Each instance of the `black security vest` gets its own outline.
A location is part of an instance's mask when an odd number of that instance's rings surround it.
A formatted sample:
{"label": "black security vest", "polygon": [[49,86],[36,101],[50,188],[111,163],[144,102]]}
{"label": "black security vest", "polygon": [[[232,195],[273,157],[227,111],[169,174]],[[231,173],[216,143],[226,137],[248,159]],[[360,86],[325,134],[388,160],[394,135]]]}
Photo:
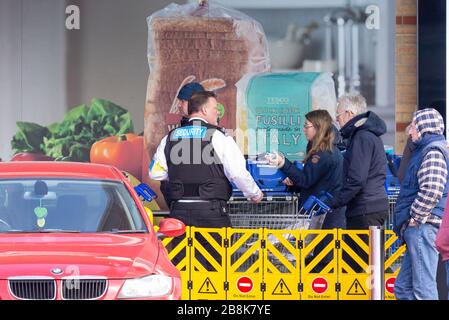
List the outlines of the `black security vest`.
{"label": "black security vest", "polygon": [[170,200],[174,201],[182,199],[221,200],[228,201],[232,193],[232,188],[224,173],[223,165],[216,155],[211,142],[212,137],[216,130],[223,130],[220,128],[206,123],[200,120],[194,120],[185,123],[169,132],[164,152],[167,160],[168,174],[169,179],[167,190]]}

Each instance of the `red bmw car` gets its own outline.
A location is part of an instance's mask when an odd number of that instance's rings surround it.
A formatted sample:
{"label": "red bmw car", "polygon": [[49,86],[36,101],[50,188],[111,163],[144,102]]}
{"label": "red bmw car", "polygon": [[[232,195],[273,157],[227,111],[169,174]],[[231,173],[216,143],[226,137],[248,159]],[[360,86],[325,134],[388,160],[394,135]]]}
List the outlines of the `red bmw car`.
{"label": "red bmw car", "polygon": [[124,175],[116,167],[82,163],[54,162],[0,162],[0,299],[42,300],[107,299],[181,299],[180,273],[169,260],[165,249],[159,240],[164,237],[180,236],[185,232],[184,223],[174,219],[161,220],[158,232],[154,230],[139,197]]}

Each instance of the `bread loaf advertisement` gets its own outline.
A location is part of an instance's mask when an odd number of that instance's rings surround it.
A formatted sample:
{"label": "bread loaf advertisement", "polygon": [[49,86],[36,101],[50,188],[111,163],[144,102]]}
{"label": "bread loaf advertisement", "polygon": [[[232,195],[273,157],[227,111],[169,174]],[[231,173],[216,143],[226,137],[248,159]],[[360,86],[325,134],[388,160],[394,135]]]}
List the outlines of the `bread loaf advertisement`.
{"label": "bread loaf advertisement", "polygon": [[[162,138],[173,128],[179,124],[182,114],[178,107],[177,94],[186,83],[199,82],[207,90],[214,91],[218,96],[217,101],[223,105],[225,111],[219,125],[231,130],[236,129],[236,99],[237,91],[235,84],[247,73],[267,72],[270,68],[266,37],[260,23],[240,12],[211,4],[201,5],[195,4],[180,5],[172,4],[148,17],[149,42],[148,47],[148,60],[150,69],[144,117],[144,139],[145,147],[142,168],[142,176],[146,178],[150,161]],[[159,193],[159,182],[147,179],[146,182]],[[163,196],[159,196],[160,204],[164,209]]]}

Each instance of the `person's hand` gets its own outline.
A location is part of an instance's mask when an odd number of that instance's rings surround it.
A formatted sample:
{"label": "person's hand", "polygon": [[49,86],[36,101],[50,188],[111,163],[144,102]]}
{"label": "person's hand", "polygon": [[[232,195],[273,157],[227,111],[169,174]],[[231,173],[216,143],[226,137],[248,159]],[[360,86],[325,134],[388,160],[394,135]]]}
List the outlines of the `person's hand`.
{"label": "person's hand", "polygon": [[418,225],[418,222],[413,218],[411,218],[408,223],[408,227],[414,227]]}
{"label": "person's hand", "polygon": [[405,237],[404,239],[405,230],[407,229],[409,222],[404,222],[406,223],[403,223],[399,229],[399,233],[398,237],[400,242],[400,246],[401,245],[405,244]]}
{"label": "person's hand", "polygon": [[288,186],[292,186],[294,185],[290,178],[287,177],[287,178],[283,180],[283,183]]}
{"label": "person's hand", "polygon": [[260,203],[262,200],[264,196],[263,192],[259,190],[259,192],[258,196],[251,198],[251,201],[254,203]]}
{"label": "person's hand", "polygon": [[334,199],[336,198],[328,198],[322,201],[322,202],[330,208],[331,210],[339,208],[334,204]]}
{"label": "person's hand", "polygon": [[278,167],[276,168],[280,168],[284,166],[285,162],[285,158],[283,154],[277,152],[273,152],[271,153],[266,155],[265,158],[268,162],[269,164]]}

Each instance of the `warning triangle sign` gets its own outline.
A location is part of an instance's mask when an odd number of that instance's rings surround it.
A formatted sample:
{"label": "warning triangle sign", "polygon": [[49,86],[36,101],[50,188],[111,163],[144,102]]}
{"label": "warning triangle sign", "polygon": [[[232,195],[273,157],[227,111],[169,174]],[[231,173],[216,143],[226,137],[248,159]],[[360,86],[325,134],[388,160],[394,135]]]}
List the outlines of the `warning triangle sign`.
{"label": "warning triangle sign", "polygon": [[276,286],[272,293],[272,295],[291,295],[291,293],[288,287],[282,277]]}
{"label": "warning triangle sign", "polygon": [[202,285],[199,290],[198,293],[209,294],[217,294],[217,292],[210,279],[207,277]]}
{"label": "warning triangle sign", "polygon": [[356,278],[350,287],[347,293],[347,295],[366,295],[366,293],[364,289],[361,285],[357,278]]}

